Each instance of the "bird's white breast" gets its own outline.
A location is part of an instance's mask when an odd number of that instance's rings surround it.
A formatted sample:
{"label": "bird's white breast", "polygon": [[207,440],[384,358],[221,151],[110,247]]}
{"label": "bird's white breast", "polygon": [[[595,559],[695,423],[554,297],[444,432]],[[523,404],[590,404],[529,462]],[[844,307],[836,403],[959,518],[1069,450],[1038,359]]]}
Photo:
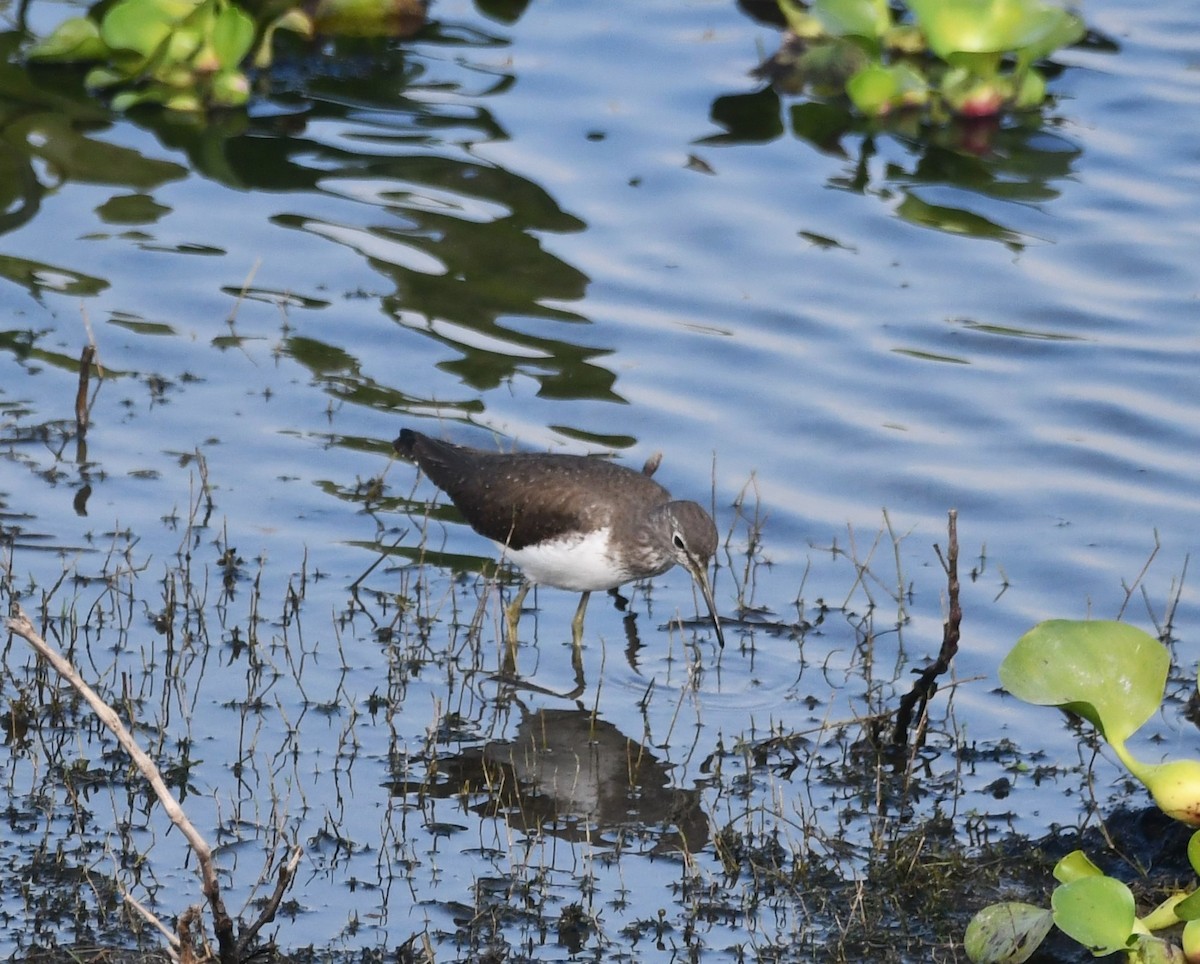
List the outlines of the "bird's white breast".
{"label": "bird's white breast", "polygon": [[527,578],[534,583],[579,592],[606,590],[620,585],[629,580],[629,574],[618,567],[609,550],[610,529],[606,527],[586,534],[575,534],[552,541],[528,546],[520,550],[504,549],[506,558],[519,567]]}

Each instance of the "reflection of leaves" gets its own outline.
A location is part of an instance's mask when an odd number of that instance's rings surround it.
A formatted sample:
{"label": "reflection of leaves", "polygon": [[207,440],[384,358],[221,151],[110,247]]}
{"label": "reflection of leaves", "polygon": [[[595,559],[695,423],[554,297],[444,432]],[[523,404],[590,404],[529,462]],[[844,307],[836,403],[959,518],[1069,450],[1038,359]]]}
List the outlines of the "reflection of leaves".
{"label": "reflection of leaves", "polygon": [[[910,142],[918,160],[911,173],[904,173],[895,168],[888,170],[892,180],[906,184],[949,184],[991,197],[1027,203],[1045,202],[1057,197],[1059,192],[1052,184],[1069,176],[1073,165],[1080,155],[1079,149],[1064,138],[1035,129],[1021,128],[985,129],[981,132],[987,136],[989,149],[981,153],[960,150],[962,142],[951,134],[945,142],[924,145]],[[972,142],[979,130],[978,125],[963,125],[961,136]]]}
{"label": "reflection of leaves", "polygon": [[[59,369],[72,375],[77,375],[79,366],[79,353],[66,353],[38,347],[46,332],[35,332],[25,328],[8,330],[0,330],[0,352],[7,353],[22,363],[34,361]],[[105,379],[128,377],[129,372],[106,365],[104,371]],[[73,415],[69,423],[73,431],[76,424]]]}
{"label": "reflection of leaves", "polygon": [[78,130],[71,117],[49,113],[38,113],[18,117],[4,127],[3,135],[10,145],[27,145],[30,155],[38,157],[50,167],[59,180],[92,183],[123,185],[145,190],[186,176],[186,169],[175,163],[146,157],[133,150],[87,137]]}
{"label": "reflection of leaves", "polygon": [[172,209],[160,204],[147,194],[135,194],[114,196],[95,210],[105,223],[116,225],[137,225],[154,223]]}
{"label": "reflection of leaves", "polygon": [[359,363],[353,356],[341,348],[322,341],[302,336],[291,336],[286,343],[288,352],[293,359],[309,369],[316,375],[324,376],[336,373],[359,374]]}
{"label": "reflection of leaves", "polygon": [[1080,336],[1069,334],[1044,331],[1038,331],[1010,326],[979,322],[963,318],[960,322],[964,328],[982,333],[1023,339],[1049,341],[1077,341],[1082,340]]}
{"label": "reflection of leaves", "polygon": [[780,99],[773,87],[767,86],[756,92],[723,96],[714,100],[711,110],[712,120],[728,132],[701,139],[696,143],[767,143],[780,137],[784,132],[780,114]]}
{"label": "reflection of leaves", "polygon": [[[0,233],[5,233],[29,221],[39,211],[42,194],[66,181],[120,185],[143,191],[186,176],[186,168],[170,162],[148,158],[128,148],[110,144],[84,133],[108,122],[109,114],[84,97],[71,98],[34,85],[30,72],[0,62],[0,212]],[[5,265],[5,276],[30,285],[32,290],[43,287],[35,276],[45,265],[26,265],[18,259]],[[96,280],[77,278],[65,284],[57,282],[51,286],[72,293],[94,294]],[[13,42],[11,36],[0,35],[0,57],[10,52]]]}
{"label": "reflection of leaves", "polygon": [[0,213],[0,233],[6,233],[29,221],[39,208],[42,190],[30,163],[27,152],[15,149],[0,140]]}
{"label": "reflection of leaves", "polygon": [[914,194],[910,194],[896,207],[896,213],[905,220],[921,226],[931,227],[949,233],[999,241],[1015,247],[1020,247],[1023,241],[1022,236],[982,216],[961,208],[932,204],[924,201]]}
{"label": "reflection of leaves", "polygon": [[96,295],[110,286],[107,280],[82,274],[66,268],[9,255],[0,255],[0,276],[26,289],[36,297],[40,291],[48,290],[79,297]]}
{"label": "reflection of leaves", "polygon": [[[556,304],[581,299],[589,279],[572,266],[546,250],[536,232],[578,230],[582,225],[537,185],[500,168],[440,156],[360,157],[342,175],[324,173],[327,190],[351,190],[358,180],[385,179],[390,186],[376,224],[347,226],[294,214],[279,214],[274,223],[324,237],[357,250],[396,290],[382,299],[384,308],[409,325],[428,332],[458,355],[438,365],[478,390],[490,389],[521,373],[539,381],[542,396],[616,399],[613,373],[594,363],[604,348],[584,348],[556,336],[548,323],[575,323],[583,319]],[[328,152],[328,147],[292,143],[291,149]],[[273,167],[275,177],[287,163]]]}
{"label": "reflection of leaves", "polygon": [[407,411],[435,405],[443,413],[456,412],[479,414],[483,409],[483,403],[476,398],[459,401],[440,399],[435,403],[432,399],[414,396],[402,391],[404,380],[402,376],[398,379],[402,388],[394,388],[378,383],[363,373],[360,361],[340,347],[311,338],[293,335],[285,340],[284,348],[293,359],[313,373],[331,395],[364,407],[386,412]]}
{"label": "reflection of leaves", "polygon": [[[867,163],[875,153],[874,137],[866,136],[861,139],[858,157],[850,157],[848,167],[831,178],[829,184],[858,193],[874,193],[889,200],[901,191],[905,198],[895,209],[898,215],[911,223],[944,231],[1018,246],[1026,242],[1023,234],[970,209],[976,198],[988,198],[1025,205],[1053,200],[1060,192],[1055,182],[1067,178],[1080,155],[1079,149],[1065,138],[1045,132],[1037,124],[1003,126],[973,123],[955,125],[929,137],[916,132],[909,136],[895,136],[895,141],[907,148],[914,161],[908,166],[894,159],[885,166],[882,180],[877,166]],[[851,136],[861,127],[843,108],[810,102],[794,105],[790,113],[794,133],[828,153],[845,157]],[[961,206],[936,205],[921,195],[921,188],[952,187],[963,199]],[[989,214],[1004,210],[1001,205],[990,204]]]}

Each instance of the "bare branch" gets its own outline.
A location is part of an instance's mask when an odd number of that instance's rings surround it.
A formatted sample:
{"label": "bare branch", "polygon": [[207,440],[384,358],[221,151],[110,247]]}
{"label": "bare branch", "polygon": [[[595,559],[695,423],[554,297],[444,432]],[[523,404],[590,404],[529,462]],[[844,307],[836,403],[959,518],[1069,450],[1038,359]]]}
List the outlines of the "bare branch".
{"label": "bare branch", "polygon": [[180,959],[178,951],[180,944],[179,937],[170,931],[156,915],[127,891],[123,891],[123,899],[149,924],[160,932],[169,945],[167,952],[171,960],[178,962]]}
{"label": "bare branch", "polygon": [[18,605],[8,619],[8,627],[12,632],[26,640],[43,659],[82,696],[98,719],[115,737],[151,786],[172,823],[180,829],[197,857],[203,892],[212,910],[222,964],[236,964],[236,943],[233,936],[233,924],[224,906],[213,862],[211,847],[191,822],[166,784],[153,760],[145,753],[115,712],[82,677],[73,665],[40,635],[28,617]]}
{"label": "bare branch", "polygon": [[273,920],[284,895],[293,881],[303,852],[301,847],[296,846],[287,862],[280,867],[275,888],[256,921],[244,928],[238,942],[239,957],[246,957],[252,941],[263,926]]}
{"label": "bare branch", "polygon": [[944,557],[939,546],[934,546],[947,577],[948,613],[943,628],[943,639],[937,660],[922,671],[910,691],[901,699],[896,718],[892,741],[897,746],[907,746],[909,729],[916,706],[918,717],[923,715],[928,702],[937,691],[937,677],[948,671],[952,660],[959,648],[962,615],[958,566],[957,510],[950,510],[948,514],[948,546]]}

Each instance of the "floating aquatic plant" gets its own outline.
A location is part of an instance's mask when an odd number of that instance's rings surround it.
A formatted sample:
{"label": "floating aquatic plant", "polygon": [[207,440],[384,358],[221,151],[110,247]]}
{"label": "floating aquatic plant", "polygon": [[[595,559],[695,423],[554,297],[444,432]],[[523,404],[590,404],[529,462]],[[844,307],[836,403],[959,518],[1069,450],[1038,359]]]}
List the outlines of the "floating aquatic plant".
{"label": "floating aquatic plant", "polygon": [[[1200,761],[1184,759],[1149,765],[1133,756],[1126,742],[1162,707],[1170,663],[1167,647],[1143,631],[1121,622],[1051,620],[1040,624],[1021,637],[999,668],[1000,679],[1009,692],[1031,704],[1056,706],[1091,723],[1127,769],[1148,788],[1156,804],[1166,814],[1191,826],[1200,826]],[[968,956],[978,964],[1020,964],[1033,954],[1054,925],[1097,955],[1123,952],[1133,964],[1200,959],[1200,891],[1174,893],[1143,918],[1137,916],[1135,897],[1125,883],[1105,875],[1082,851],[1075,851],[1058,862],[1053,873],[1059,884],[1052,893],[1050,910],[1026,904],[1002,903],[982,909],[969,924],[965,940]],[[1199,830],[1190,837],[1187,854],[1193,870],[1200,876],[1200,834]],[[1183,949],[1154,933],[1176,926],[1183,922]]]}
{"label": "floating aquatic plant", "polygon": [[793,89],[844,92],[857,111],[872,118],[906,110],[925,109],[932,119],[992,117],[1003,112],[1041,107],[1047,95],[1046,79],[1036,65],[1057,50],[1080,40],[1086,31],[1079,16],[1040,0],[906,0],[897,8],[882,0],[814,0],[808,5],[795,0],[777,0],[789,27],[789,41],[762,70]]}
{"label": "floating aquatic plant", "polygon": [[67,19],[46,37],[33,43],[25,54],[30,61],[41,63],[94,63],[84,82],[91,90],[110,93],[112,106],[121,111],[146,102],[181,112],[244,106],[251,94],[247,66],[262,68],[271,64],[273,37],[282,29],[308,37],[321,33],[368,35],[412,33],[425,18],[422,0],[320,0],[309,8],[271,4],[260,7],[256,17],[232,0],[120,0],[108,5],[101,0],[88,15]]}

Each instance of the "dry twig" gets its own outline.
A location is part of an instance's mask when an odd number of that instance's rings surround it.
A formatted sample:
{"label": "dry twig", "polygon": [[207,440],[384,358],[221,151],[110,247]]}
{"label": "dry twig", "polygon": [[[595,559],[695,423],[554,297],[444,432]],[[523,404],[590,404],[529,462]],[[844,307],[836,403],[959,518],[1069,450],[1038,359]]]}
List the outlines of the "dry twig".
{"label": "dry twig", "polygon": [[[15,606],[7,622],[10,631],[26,640],[37,653],[82,696],[94,714],[115,737],[151,786],[172,823],[180,829],[197,858],[202,884],[202,890],[211,910],[221,964],[237,964],[247,956],[251,942],[261,928],[273,918],[283,896],[294,878],[301,854],[300,847],[295,848],[289,860],[280,867],[275,889],[257,920],[244,929],[240,939],[234,939],[234,923],[225,909],[209,844],[191,822],[164,780],[158,768],[137,742],[116,713],[82,677],[72,663],[38,633],[31,620],[19,606]],[[195,960],[191,929],[199,914],[197,908],[190,908],[180,916],[177,935],[170,938],[168,929],[145,907],[127,894],[130,904],[159,930],[168,935],[171,959],[187,964]]]}
{"label": "dry twig", "polygon": [[948,547],[944,557],[939,546],[934,546],[947,577],[948,615],[943,627],[943,639],[937,659],[922,671],[910,691],[900,701],[892,737],[893,745],[903,746],[907,744],[915,707],[918,718],[923,716],[928,702],[937,691],[937,678],[947,672],[959,646],[962,614],[959,595],[957,520],[957,510],[950,510],[948,517]]}

